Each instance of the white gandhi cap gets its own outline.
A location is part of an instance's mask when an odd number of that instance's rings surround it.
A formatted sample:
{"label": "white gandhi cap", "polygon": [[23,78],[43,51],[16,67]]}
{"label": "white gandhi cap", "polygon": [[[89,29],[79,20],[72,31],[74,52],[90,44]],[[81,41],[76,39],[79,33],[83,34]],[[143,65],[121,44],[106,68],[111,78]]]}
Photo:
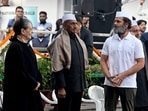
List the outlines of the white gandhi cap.
{"label": "white gandhi cap", "polygon": [[136,20],[132,20],[132,26],[137,26],[137,21]]}
{"label": "white gandhi cap", "polygon": [[116,13],[116,17],[125,17],[129,19],[129,21],[130,19],[132,23],[132,17],[129,13],[122,11],[117,11]]}
{"label": "white gandhi cap", "polygon": [[76,20],[76,19],[74,14],[65,14],[62,18],[62,23],[63,23],[68,20]]}

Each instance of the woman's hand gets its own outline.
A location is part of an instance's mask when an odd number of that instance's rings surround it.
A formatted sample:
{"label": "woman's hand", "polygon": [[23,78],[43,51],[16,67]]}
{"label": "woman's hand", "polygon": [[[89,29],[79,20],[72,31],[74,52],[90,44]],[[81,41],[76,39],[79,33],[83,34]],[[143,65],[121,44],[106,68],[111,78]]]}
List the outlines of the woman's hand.
{"label": "woman's hand", "polygon": [[33,89],[37,91],[39,88],[41,84],[38,82],[37,81],[37,85],[35,89]]}

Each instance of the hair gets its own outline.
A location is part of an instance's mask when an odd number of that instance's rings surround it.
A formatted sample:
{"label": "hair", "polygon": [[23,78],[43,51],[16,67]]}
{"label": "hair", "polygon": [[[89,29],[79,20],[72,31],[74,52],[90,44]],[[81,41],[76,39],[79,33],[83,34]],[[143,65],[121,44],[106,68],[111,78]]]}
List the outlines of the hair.
{"label": "hair", "polygon": [[41,14],[45,14],[47,17],[47,12],[43,11],[41,11],[40,10],[39,15]]}
{"label": "hair", "polygon": [[15,10],[16,11],[18,10],[16,9],[20,9],[24,10],[25,9],[21,6],[17,6]]}
{"label": "hair", "polygon": [[75,17],[77,21],[78,22],[82,24],[82,21],[80,16],[76,15],[75,16]]}
{"label": "hair", "polygon": [[32,24],[30,20],[25,18],[21,18],[17,20],[16,20],[13,26],[13,30],[15,34],[11,39],[12,40],[16,39],[18,35],[22,34],[21,33],[21,29],[27,29],[29,24],[31,23]]}
{"label": "hair", "polygon": [[146,25],[148,23],[144,20],[138,20],[137,23],[139,26],[143,21]]}
{"label": "hair", "polygon": [[128,23],[128,27],[126,28],[130,29],[131,27],[131,20],[129,18],[123,17],[124,24]]}
{"label": "hair", "polygon": [[133,16],[132,15],[132,20],[136,20],[137,19]]}
{"label": "hair", "polygon": [[60,25],[62,25],[62,19],[60,18],[61,19],[57,19],[56,24],[56,30],[54,31],[58,31],[60,29]]}

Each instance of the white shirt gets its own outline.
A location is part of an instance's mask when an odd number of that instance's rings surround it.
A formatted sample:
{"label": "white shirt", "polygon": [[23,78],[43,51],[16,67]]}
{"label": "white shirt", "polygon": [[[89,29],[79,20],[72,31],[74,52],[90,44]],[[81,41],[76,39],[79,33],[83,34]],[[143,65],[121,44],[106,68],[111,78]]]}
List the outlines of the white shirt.
{"label": "white shirt", "polygon": [[[140,58],[144,58],[143,46],[141,41],[134,36],[129,33],[128,34],[124,39],[120,39],[118,35],[116,34],[111,37],[110,37],[106,40],[102,49],[102,54],[108,56],[108,63],[109,71],[111,75],[112,76],[118,74],[127,70],[132,67],[136,63],[135,59]],[[137,87],[136,80],[136,73],[132,75],[127,77],[124,79],[119,87],[124,87],[135,88]],[[113,86],[109,80],[105,78],[105,80],[104,84],[106,85]]]}

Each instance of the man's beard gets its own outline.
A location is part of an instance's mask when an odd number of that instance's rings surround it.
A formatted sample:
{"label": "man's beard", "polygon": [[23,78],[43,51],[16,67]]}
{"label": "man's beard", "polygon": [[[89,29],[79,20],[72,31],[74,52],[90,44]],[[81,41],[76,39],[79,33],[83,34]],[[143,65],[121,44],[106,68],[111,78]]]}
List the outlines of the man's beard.
{"label": "man's beard", "polygon": [[41,24],[45,24],[47,22],[45,20],[41,20],[40,23]]}
{"label": "man's beard", "polygon": [[124,25],[118,27],[114,27],[114,33],[119,34],[119,35],[124,34],[126,30],[126,26]]}

